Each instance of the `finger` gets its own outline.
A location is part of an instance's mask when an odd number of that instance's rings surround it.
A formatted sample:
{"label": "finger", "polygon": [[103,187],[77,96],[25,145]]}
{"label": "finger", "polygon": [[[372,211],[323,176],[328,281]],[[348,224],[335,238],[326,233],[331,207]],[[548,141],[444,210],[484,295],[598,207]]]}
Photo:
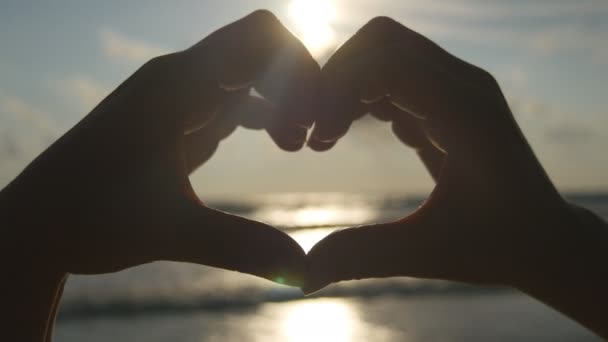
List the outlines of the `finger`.
{"label": "finger", "polygon": [[[322,70],[322,107],[311,136],[312,146],[321,142],[331,142],[337,140],[345,134],[353,121],[368,111],[368,104],[380,103],[388,94],[388,89],[385,81],[377,77],[375,69],[382,65],[375,60],[371,63],[362,63],[360,55],[369,55],[368,46],[373,52],[372,40],[361,36],[361,30],[351,38],[331,57]],[[353,46],[366,47],[352,53]],[[386,111],[375,111],[381,113]]]}
{"label": "finger", "polygon": [[[185,132],[183,145],[186,168],[187,172],[191,173],[211,158],[217,149],[221,140],[224,139],[235,131],[239,123],[241,116],[249,114],[256,114],[259,108],[241,107],[237,105],[233,107],[226,106],[218,108],[217,113],[213,119],[203,127],[191,132]],[[237,100],[233,93],[234,99],[229,102],[231,104],[241,104],[244,100]],[[250,113],[243,113],[245,108],[249,109]]]}
{"label": "finger", "polygon": [[279,147],[287,151],[295,151],[300,149],[303,145],[306,139],[307,131],[305,127],[293,123],[286,119],[278,112],[278,108],[272,103],[265,99],[247,95],[230,102],[222,111],[220,117],[232,118],[232,122],[247,128],[256,129],[266,129],[273,140]]}
{"label": "finger", "polygon": [[[124,101],[127,106],[126,110],[135,115],[141,125],[148,125],[152,127],[162,127],[165,132],[180,134],[197,130],[213,119],[224,98],[225,92],[217,86],[217,82],[212,79],[210,73],[201,72],[202,66],[193,67],[185,62],[192,64],[191,58],[183,52],[179,52],[156,57],[147,62],[122,84],[105,100],[100,105],[113,101]],[[140,113],[145,115],[138,117]]]}
{"label": "finger", "polygon": [[384,102],[385,97],[390,94],[386,82],[382,79],[374,72],[371,70],[367,70],[370,75],[363,79],[360,88],[360,99],[362,103],[367,104],[371,104]]}
{"label": "finger", "polygon": [[297,286],[302,285],[302,277],[303,261],[305,254],[300,246],[286,234],[265,224],[229,214],[205,207],[193,201],[184,207],[171,235],[164,231],[163,236],[158,242],[158,249],[154,255],[154,259],[194,263],[231,270],[254,275],[279,283]]}
{"label": "finger", "polygon": [[247,96],[239,101],[231,110],[235,112],[240,126],[250,129],[258,130],[268,128],[278,115],[276,107],[272,103],[265,99],[253,96]]}
{"label": "finger", "polygon": [[277,127],[275,119],[278,115],[273,104],[262,98],[246,95],[232,100],[219,110],[214,119],[204,127],[184,136],[184,151],[187,172],[191,173],[211,158],[219,146],[220,141],[230,135],[239,125],[252,129],[266,129],[279,147],[289,151],[294,151],[300,149],[305,141],[306,129],[300,126]]}
{"label": "finger", "polygon": [[411,115],[399,109],[388,100],[383,100],[368,105],[371,115],[383,121],[392,121],[392,129],[395,135],[406,145],[414,149],[434,180],[437,182],[439,178],[443,164],[445,155],[444,151],[439,150],[429,139],[425,133],[421,121],[416,119]]}
{"label": "finger", "polygon": [[400,110],[418,119],[423,130],[429,137],[442,151],[446,151],[447,147],[463,150],[471,150],[478,142],[479,137],[487,135],[483,131],[486,126],[483,107],[487,101],[480,96],[478,92],[471,89],[469,85],[454,78],[450,73],[412,55],[401,46],[393,44],[360,56],[341,67],[340,72],[334,75],[335,82],[343,84],[353,84],[361,81],[359,70],[364,68],[376,70],[376,79],[385,84],[389,92],[388,101]]}
{"label": "finger", "polygon": [[321,90],[319,110],[311,136],[312,146],[323,145],[329,145],[320,143],[330,143],[339,139],[347,133],[353,121],[361,117],[367,113],[367,109],[360,99],[361,90],[346,78],[336,77],[332,74],[332,70],[326,72],[324,68],[321,77]]}
{"label": "finger", "polygon": [[390,18],[381,16],[371,20],[337,50],[323,68],[324,70],[336,69],[359,56],[367,54],[371,51],[391,45],[398,44],[411,53],[419,56],[430,63],[450,72],[460,79],[475,83],[479,82],[483,85],[494,84],[492,77],[485,71],[454,56],[429,39]]}
{"label": "finger", "polygon": [[337,144],[337,140],[330,142],[324,142],[316,140],[309,139],[307,142],[307,146],[311,148],[313,150],[319,152],[327,151]]}
{"label": "finger", "polygon": [[436,183],[439,181],[445,162],[445,154],[438,149],[434,146],[430,146],[427,148],[422,148],[416,151],[420,159],[423,163],[431,176]]}
{"label": "finger", "polygon": [[438,182],[444,161],[445,153],[437,148],[429,139],[423,130],[421,122],[413,117],[405,113],[397,113],[392,124],[392,129],[395,134],[402,142],[410,147],[415,149],[419,157],[435,181]]}
{"label": "finger", "polygon": [[312,143],[311,146],[322,145],[335,145],[327,143],[333,143],[345,135],[351,127],[353,121],[362,117],[367,113],[367,108],[362,104],[358,98],[357,92],[341,84],[324,84],[321,99],[321,103],[318,116],[312,131],[310,139]]}
{"label": "finger", "polygon": [[305,145],[307,134],[307,130],[305,127],[291,124],[292,123],[287,123],[282,120],[277,120],[270,125],[267,129],[269,135],[278,147],[286,151],[294,152],[299,150]]}
{"label": "finger", "polygon": [[385,97],[380,101],[368,104],[368,109],[371,115],[382,121],[391,121],[395,119],[400,116],[406,116],[407,114],[397,108],[392,104],[388,98]]}
{"label": "finger", "polygon": [[380,52],[381,60],[393,67],[393,73],[384,75],[389,83],[390,102],[398,108],[416,118],[421,128],[436,148],[443,152],[461,153],[468,154],[483,147],[483,137],[488,136],[488,129],[493,125],[491,115],[493,110],[488,98],[473,88],[467,83],[455,78],[454,75],[425,61],[413,57],[400,46],[392,46]]}
{"label": "finger", "polygon": [[457,279],[457,261],[450,260],[452,236],[450,234],[436,235],[442,220],[428,219],[428,215],[421,213],[425,209],[420,210],[406,218],[396,222],[344,229],[331,234],[314,246],[307,255],[307,275],[303,291],[307,294],[314,292],[332,283],[347,280],[401,276],[442,279]]}
{"label": "finger", "polygon": [[[461,103],[460,89],[452,77],[444,72],[433,67],[428,64],[412,58],[406,54],[400,46],[390,45],[363,55],[343,66],[333,75],[334,81],[349,87],[358,82],[368,82],[370,77],[362,78],[360,70],[374,70],[373,84],[372,88],[381,90],[378,94],[382,95],[389,93],[387,99],[367,104],[371,114],[381,119],[393,121],[393,130],[397,137],[408,146],[414,148],[434,179],[438,180],[443,163],[444,151],[437,148],[425,133],[430,127],[429,123],[441,122],[440,127],[450,126],[442,122],[452,122],[445,118],[446,107],[458,113]],[[443,143],[446,138],[446,130],[431,129],[432,138]],[[417,120],[429,116],[432,120]]]}
{"label": "finger", "polygon": [[210,70],[220,85],[226,89],[231,89],[254,86],[259,93],[275,104],[281,113],[285,113],[291,122],[307,127],[312,125],[319,88],[320,67],[304,46],[292,33],[287,30],[273,14],[267,11],[259,10],[217,31],[191,48],[187,52],[193,60],[205,59]]}
{"label": "finger", "polygon": [[210,159],[218,148],[220,140],[217,135],[210,129],[201,129],[184,137],[184,155],[187,174],[194,172],[199,167]]}
{"label": "finger", "polygon": [[[383,89],[382,83],[387,87],[392,103],[401,109],[420,118],[435,116],[425,123],[425,129],[438,137],[433,137],[439,145],[446,145],[445,140],[462,141],[468,137],[484,135],[482,134],[470,134],[470,127],[484,127],[472,121],[483,121],[488,101],[484,97],[496,100],[496,96],[501,97],[498,86],[490,74],[453,56],[423,36],[388,18],[382,17],[373,20],[361,29],[338,50],[323,68],[323,77],[352,88],[364,88]],[[463,114],[479,114],[474,118],[463,118]],[[459,122],[460,128],[453,130],[452,125]],[[374,75],[371,81],[363,72]],[[362,96],[363,102],[374,97],[367,98]],[[374,82],[372,87],[365,82]],[[457,135],[451,132],[461,130]],[[446,112],[454,115],[446,116]]]}

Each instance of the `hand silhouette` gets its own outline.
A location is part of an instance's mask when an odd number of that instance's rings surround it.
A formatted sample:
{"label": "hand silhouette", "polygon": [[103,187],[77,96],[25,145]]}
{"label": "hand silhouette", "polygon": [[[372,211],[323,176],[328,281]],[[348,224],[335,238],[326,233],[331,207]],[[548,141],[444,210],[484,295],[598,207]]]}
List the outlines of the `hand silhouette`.
{"label": "hand silhouette", "polygon": [[[590,260],[606,260],[603,251],[608,237],[595,229],[602,224],[588,213],[565,202],[557,192],[522,135],[497,84],[490,74],[453,56],[425,38],[388,18],[375,18],[341,47],[321,70],[302,44],[267,11],[258,11],[219,30],[187,50],[152,59],[112,93],[85,118],[27,167],[20,176],[0,193],[0,217],[6,225],[1,248],[5,269],[14,281],[4,283],[1,291],[13,313],[6,335],[33,340],[50,339],[53,319],[61,293],[58,284],[68,273],[89,274],[112,272],[157,260],[185,261],[229,269],[302,286],[305,292],[313,292],[335,281],[372,277],[411,276],[518,287],[550,303],[600,333],[604,330],[601,309],[589,310],[596,297],[584,293],[600,293],[608,278],[595,264],[585,265]],[[218,146],[238,125],[266,130],[279,147],[291,152],[303,147],[308,129],[315,123],[308,145],[319,152],[331,148],[347,131],[352,121],[369,112],[383,120],[390,120],[395,134],[407,145],[415,149],[437,184],[429,198],[415,213],[398,221],[342,230],[331,235],[314,246],[307,257],[291,237],[267,225],[207,208],[195,197],[187,175],[211,157]],[[591,291],[570,279],[587,278],[597,286]],[[567,295],[575,290],[584,297],[573,300]],[[249,96],[252,86],[265,98]]]}
{"label": "hand silhouette", "polygon": [[[112,272],[158,260],[191,262],[243,272],[288,284],[300,284],[304,252],[298,244],[286,234],[267,225],[224,213],[204,206],[195,195],[188,180],[188,174],[208,159],[214,152],[220,141],[231,133],[237,125],[266,130],[279,147],[293,152],[303,146],[308,128],[312,125],[314,110],[319,88],[320,68],[303,45],[268,11],[256,11],[250,15],[217,31],[187,50],[155,58],[145,64],[94,109],[91,113],[28,166],[0,195],[0,217],[5,225],[1,248],[4,270],[13,280],[2,285],[2,292],[11,297],[3,298],[13,317],[5,322],[11,328],[4,333],[18,340],[50,340],[54,319],[66,274],[91,274]],[[265,98],[249,96],[252,86]]]}
{"label": "hand silhouette", "polygon": [[[10,207],[19,208],[9,232],[12,247],[6,253],[16,259],[31,259],[50,271],[83,274],[106,273],[157,260],[193,262],[252,274],[273,280],[281,278],[292,284],[305,252],[286,234],[267,225],[213,210],[201,204],[189,185],[188,174],[211,156],[221,140],[230,134],[237,125],[266,129],[279,146],[286,150],[297,150],[304,144],[307,128],[312,124],[313,100],[317,97],[320,68],[302,44],[269,12],[259,11],[219,30],[187,50],[156,58],[147,63],[110,95],[76,126],[40,156],[4,192]],[[255,87],[264,99],[248,95],[251,87]]]}
{"label": "hand silhouette", "polygon": [[335,281],[372,277],[409,276],[454,280],[482,284],[517,285],[520,280],[543,276],[539,271],[554,254],[570,246],[567,238],[571,233],[564,223],[574,222],[572,210],[557,192],[535,157],[519,129],[497,84],[490,74],[451,55],[421,35],[388,18],[376,18],[360,30],[334,54],[322,70],[323,93],[326,97],[324,115],[318,118],[309,146],[318,150],[328,149],[345,133],[352,121],[367,112],[385,120],[391,120],[394,132],[405,144],[415,149],[437,183],[430,197],[415,213],[399,221],[338,231],[318,243],[308,255],[312,275],[306,291],[313,291]]}
{"label": "hand silhouette", "polygon": [[538,162],[515,121],[497,83],[490,74],[451,55],[429,40],[388,18],[379,17],[367,24],[339,49],[322,69],[323,110],[317,119],[308,146],[319,151],[330,149],[348,129],[352,121],[368,112],[381,119],[392,121],[393,130],[403,143],[414,148],[436,182],[436,187],[423,205],[411,215],[395,222],[345,229],[331,234],[314,246],[307,256],[308,274],[304,292],[313,292],[333,282],[344,280],[376,277],[409,276],[515,287],[553,306],[606,338],[608,334],[603,309],[608,302],[604,292],[608,279],[603,263],[607,256],[608,231],[604,222],[588,211],[569,204],[562,199]]}

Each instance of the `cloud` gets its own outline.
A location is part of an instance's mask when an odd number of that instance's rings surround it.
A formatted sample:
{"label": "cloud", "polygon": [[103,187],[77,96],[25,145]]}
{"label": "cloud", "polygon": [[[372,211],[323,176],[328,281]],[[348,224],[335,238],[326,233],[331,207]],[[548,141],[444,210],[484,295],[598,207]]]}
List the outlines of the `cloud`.
{"label": "cloud", "polygon": [[50,114],[17,96],[10,95],[0,92],[0,121],[2,124],[0,127],[0,187],[7,183],[19,173],[27,163],[46,148],[59,134],[59,130],[55,122],[50,119]]}
{"label": "cloud", "polygon": [[144,62],[156,56],[168,53],[167,49],[142,41],[127,37],[114,31],[107,29],[100,30],[100,36],[102,47],[102,51],[107,58],[118,61],[131,62]]}
{"label": "cloud", "polygon": [[110,93],[111,89],[88,77],[83,75],[75,75],[59,82],[59,87],[64,95],[71,100],[76,99],[81,110],[88,111],[92,109],[106,96]]}
{"label": "cloud", "polygon": [[30,127],[42,132],[51,133],[56,132],[56,126],[53,121],[50,120],[50,116],[44,111],[16,96],[8,95],[0,93],[0,117],[4,128],[7,128],[11,123],[20,127]]}
{"label": "cloud", "polygon": [[579,143],[587,142],[595,137],[596,133],[592,127],[579,124],[569,123],[571,124],[565,124],[553,127],[547,128],[545,134],[547,139],[551,142],[562,144],[568,146]]}
{"label": "cloud", "polygon": [[385,14],[391,14],[391,16],[408,15],[415,16],[447,17],[471,20],[507,20],[515,17],[519,18],[542,19],[560,18],[564,16],[597,15],[608,14],[608,3],[604,0],[582,0],[576,1],[560,0],[510,1],[449,0],[439,1],[429,1],[409,0],[395,1],[381,0],[374,2],[363,0],[338,0],[335,6],[349,15],[342,14],[339,19],[347,19],[369,20],[371,14],[376,13],[380,10]]}
{"label": "cloud", "polygon": [[411,10],[415,10],[418,14],[428,14],[465,17],[468,18],[480,18],[493,20],[498,19],[503,19],[509,17],[532,18],[538,19],[543,18],[553,18],[565,16],[596,14],[601,13],[608,13],[608,7],[604,0],[583,0],[574,2],[570,1],[550,0],[524,1],[453,1],[445,1],[425,2],[409,0],[408,4]]}
{"label": "cloud", "polygon": [[605,42],[605,32],[608,28],[606,24],[599,23],[592,18],[608,14],[608,2],[601,0],[564,1],[558,0],[512,1],[475,1],[471,0],[426,2],[415,0],[395,2],[378,2],[373,4],[359,0],[354,0],[341,6],[344,10],[337,23],[339,40],[346,39],[363,24],[375,16],[381,14],[389,15],[407,26],[432,38],[442,41],[457,41],[491,47],[503,47],[526,50],[534,54],[545,56],[552,56],[564,53],[577,53],[585,55],[592,63],[603,64],[608,63],[608,46]]}
{"label": "cloud", "polygon": [[[534,97],[518,92],[508,97],[508,102],[517,121],[526,134],[527,138],[541,145],[545,151],[550,149],[557,150],[564,148],[578,149],[585,144],[597,143],[596,139],[601,138],[601,131],[597,128],[605,126],[605,116],[594,113],[583,116],[567,111],[543,101],[542,99]],[[559,144],[559,149],[553,146]]]}

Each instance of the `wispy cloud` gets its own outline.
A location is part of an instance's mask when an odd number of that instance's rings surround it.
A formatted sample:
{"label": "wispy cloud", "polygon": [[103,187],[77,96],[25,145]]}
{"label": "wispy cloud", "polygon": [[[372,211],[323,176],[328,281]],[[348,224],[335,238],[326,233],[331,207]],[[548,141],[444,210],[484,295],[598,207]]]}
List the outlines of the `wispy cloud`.
{"label": "wispy cloud", "polygon": [[52,133],[56,132],[56,127],[54,123],[50,118],[49,114],[24,100],[19,97],[12,95],[8,95],[0,92],[0,116],[3,122],[9,122],[20,126],[21,127],[31,127],[39,131],[46,133]]}
{"label": "wispy cloud", "polygon": [[336,24],[338,28],[340,41],[346,39],[363,24],[378,14],[389,15],[409,27],[442,42],[462,42],[494,47],[502,47],[519,49],[544,56],[557,55],[561,53],[581,53],[592,62],[600,64],[608,63],[608,46],[605,42],[605,34],[608,26],[596,17],[608,15],[608,3],[604,0],[583,0],[574,2],[561,0],[509,1],[479,1],[471,0],[449,1],[430,1],[406,0],[397,2],[379,1],[373,3],[361,0],[351,0],[347,3],[343,0],[341,6],[344,11]]}
{"label": "wispy cloud", "polygon": [[608,13],[608,6],[604,0],[583,0],[579,1],[551,0],[519,1],[477,1],[473,0],[424,2],[413,0],[402,2],[410,11],[414,11],[418,14],[430,14],[437,15],[456,16],[468,18],[482,18],[486,20],[504,19],[509,17],[532,18],[551,18],[560,17],[566,15],[580,15]]}
{"label": "wispy cloud", "polygon": [[556,18],[564,16],[591,15],[597,15],[608,14],[608,3],[604,0],[581,0],[577,1],[563,0],[540,0],[528,1],[498,0],[491,1],[481,0],[454,0],[432,1],[406,0],[397,1],[383,0],[372,2],[365,0],[338,0],[335,5],[344,12],[339,19],[346,19],[369,20],[370,15],[379,14],[423,16],[462,18],[469,20],[508,20],[515,17],[536,19],[549,18]]}
{"label": "wispy cloud", "polygon": [[153,57],[167,53],[167,49],[161,47],[151,43],[128,37],[124,35],[109,29],[104,29],[100,31],[101,46],[103,52],[106,57],[116,61],[137,62],[143,62],[152,58]]}
{"label": "wispy cloud", "polygon": [[545,133],[546,137],[550,142],[554,142],[563,145],[570,146],[577,143],[586,142],[596,137],[595,131],[592,127],[585,125],[578,124],[578,125],[570,123],[570,124],[547,128]]}
{"label": "wispy cloud", "polygon": [[0,92],[0,134],[0,187],[7,183],[33,158],[40,153],[59,135],[59,131],[55,123],[47,112],[30,103],[19,97]]}
{"label": "wispy cloud", "polygon": [[110,93],[111,89],[108,87],[84,75],[75,75],[59,82],[59,88],[64,96],[72,101],[77,101],[80,110],[88,111],[95,107],[102,99]]}

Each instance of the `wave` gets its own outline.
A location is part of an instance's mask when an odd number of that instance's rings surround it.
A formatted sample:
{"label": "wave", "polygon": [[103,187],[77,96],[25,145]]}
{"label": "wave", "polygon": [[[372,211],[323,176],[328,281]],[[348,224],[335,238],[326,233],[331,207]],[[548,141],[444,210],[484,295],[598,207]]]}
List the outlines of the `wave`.
{"label": "wave", "polygon": [[351,298],[368,299],[389,296],[397,297],[431,295],[478,295],[486,293],[494,294],[511,290],[503,288],[479,287],[458,283],[438,281],[419,281],[411,282],[383,280],[374,282],[369,280],[355,286],[347,283],[343,285],[339,284],[327,288],[315,294],[306,297],[296,288],[273,288],[252,294],[248,289],[243,289],[239,292],[230,294],[192,296],[186,299],[161,297],[143,298],[114,298],[103,301],[81,300],[65,303],[62,307],[58,320],[77,320],[88,319],[137,317],[153,315],[168,315],[189,314],[197,312],[249,311],[268,303],[277,303],[318,298]]}

